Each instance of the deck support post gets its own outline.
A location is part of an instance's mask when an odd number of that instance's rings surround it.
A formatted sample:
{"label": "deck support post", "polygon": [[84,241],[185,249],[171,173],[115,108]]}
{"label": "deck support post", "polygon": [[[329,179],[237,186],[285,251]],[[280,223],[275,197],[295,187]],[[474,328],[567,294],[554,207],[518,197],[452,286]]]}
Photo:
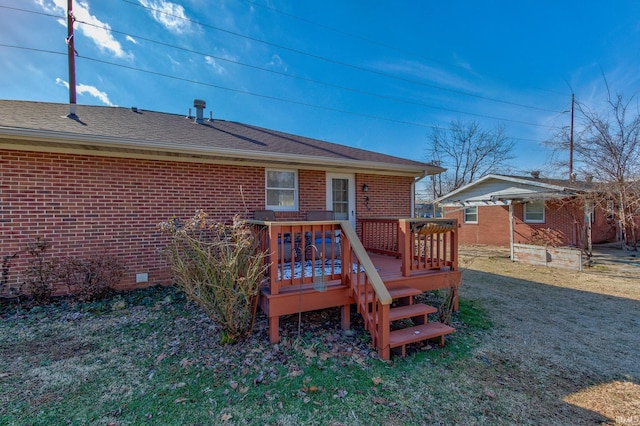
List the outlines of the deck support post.
{"label": "deck support post", "polygon": [[279,342],[280,341],[279,330],[279,316],[274,316],[276,317],[269,317],[269,340],[271,344],[274,344]]}
{"label": "deck support post", "polygon": [[342,330],[349,330],[350,328],[350,310],[351,304],[346,304],[348,305],[343,305],[341,308],[341,324]]}

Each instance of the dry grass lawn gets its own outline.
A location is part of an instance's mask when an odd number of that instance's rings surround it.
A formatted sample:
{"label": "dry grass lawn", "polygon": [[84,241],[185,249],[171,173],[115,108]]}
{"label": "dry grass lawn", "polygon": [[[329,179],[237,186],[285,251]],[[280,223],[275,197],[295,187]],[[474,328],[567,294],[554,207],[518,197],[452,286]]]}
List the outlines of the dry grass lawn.
{"label": "dry grass lawn", "polygon": [[512,399],[513,406],[528,412],[526,417],[544,419],[549,423],[562,423],[568,417],[578,424],[599,424],[640,425],[640,274],[619,273],[614,264],[577,272],[512,263],[507,253],[480,247],[464,247],[461,251],[462,264],[466,266],[462,296],[480,303],[488,309],[495,327],[477,350],[477,356],[486,361],[486,367],[474,373],[486,379],[487,392],[496,397]]}
{"label": "dry grass lawn", "polygon": [[152,289],[119,295],[102,302],[0,310],[0,425],[127,425],[150,424],[174,425],[197,424],[250,425],[459,425],[640,425],[640,281],[634,265],[602,264],[581,273],[512,263],[504,251],[478,247],[462,247],[460,256],[463,273],[461,312],[455,319],[456,332],[449,337],[446,348],[413,346],[406,358],[380,362],[368,344],[369,338],[353,310],[353,333],[341,332],[339,309],[302,314],[301,336],[298,332],[298,314],[282,318],[282,344],[269,345],[266,316],[259,315],[254,336],[233,345],[220,345],[220,330],[200,309],[173,289]]}

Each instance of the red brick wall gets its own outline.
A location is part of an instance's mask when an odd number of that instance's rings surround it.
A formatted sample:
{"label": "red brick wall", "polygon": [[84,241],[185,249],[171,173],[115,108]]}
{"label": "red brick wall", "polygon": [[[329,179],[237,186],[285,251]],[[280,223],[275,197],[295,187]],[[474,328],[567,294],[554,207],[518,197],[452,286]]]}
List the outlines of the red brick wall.
{"label": "red brick wall", "polygon": [[464,223],[464,213],[462,209],[452,208],[445,208],[445,217],[450,218],[455,218],[458,220],[459,228],[458,240],[460,244],[483,244],[501,246],[509,246],[510,242],[509,233],[509,218],[508,207],[498,206],[492,207],[478,207],[478,223]]}
{"label": "red brick wall", "polygon": [[[122,288],[135,288],[135,273],[149,273],[149,282],[142,285],[168,282],[166,263],[158,251],[164,247],[166,239],[155,229],[158,223],[173,216],[184,219],[192,216],[196,209],[203,208],[214,220],[229,221],[233,214],[264,208],[264,168],[255,167],[217,166],[194,163],[185,163],[12,151],[0,151],[0,167],[2,179],[0,186],[0,224],[2,236],[0,243],[0,256],[14,253],[36,236],[50,240],[52,244],[51,254],[56,257],[73,256],[85,256],[106,251],[117,256],[128,269]],[[11,272],[17,272],[24,263],[25,256],[21,256],[23,262],[16,262]]]}
{"label": "red brick wall", "polygon": [[[106,252],[117,256],[128,269],[120,288],[127,289],[159,283],[170,284],[170,278],[166,263],[160,252],[166,242],[166,237],[157,231],[157,224],[174,216],[183,219],[193,216],[196,209],[203,209],[215,220],[228,222],[235,213],[252,217],[253,210],[265,208],[265,172],[263,167],[253,167],[191,163],[0,150],[0,256],[6,256],[21,249],[36,236],[50,240],[52,244],[51,255],[57,257],[74,256],[85,257],[95,253]],[[356,175],[357,214],[373,216],[409,216],[411,201],[410,178],[369,175]],[[277,212],[278,220],[304,220],[307,210],[324,210],[326,206],[326,175],[324,171],[299,170],[299,212]],[[9,283],[14,286],[19,280],[19,271],[25,267],[25,256],[20,256],[12,267]],[[366,208],[361,187],[363,182],[369,184],[370,210]],[[136,273],[148,273],[148,283],[135,284]]]}
{"label": "red brick wall", "polygon": [[[411,217],[412,214],[411,207],[413,197],[412,188],[413,178],[409,177],[380,175],[358,174],[356,177],[355,189],[357,218],[394,217]],[[361,225],[358,221],[356,225],[357,234],[361,237]],[[368,190],[366,193],[361,190],[364,184],[368,185]]]}
{"label": "red brick wall", "polygon": [[592,240],[593,244],[616,241],[617,239],[617,229],[615,224],[607,222],[607,213],[604,209],[596,208],[594,214],[594,220],[592,224],[593,231],[592,232]]}
{"label": "red brick wall", "polygon": [[547,243],[556,246],[560,246],[577,245],[580,232],[580,228],[583,221],[583,208],[573,205],[564,204],[556,202],[547,202],[545,208],[545,223],[524,223],[524,204],[518,204],[514,205],[514,241],[517,243],[529,244],[527,243],[538,244]]}
{"label": "red brick wall", "polygon": [[[537,224],[524,222],[524,209],[523,204],[514,204],[514,242],[526,244],[547,243],[558,246],[578,245],[583,237],[582,231],[583,223],[583,208],[581,204],[572,204],[548,201],[545,208],[545,223]],[[459,244],[483,244],[501,246],[509,246],[510,242],[509,233],[509,219],[508,206],[483,206],[478,208],[478,224],[464,223],[463,216],[463,210],[455,208],[445,208],[445,217],[457,218],[460,225],[459,232]],[[606,241],[611,232],[610,227],[603,218],[603,213],[598,211],[596,215],[596,221],[592,225],[594,242]]]}
{"label": "red brick wall", "polygon": [[[378,217],[410,217],[412,197],[411,185],[414,179],[410,177],[358,174],[356,177],[356,202],[357,214],[359,218]],[[368,192],[362,192],[363,183],[368,185]],[[368,204],[365,198],[368,197]]]}

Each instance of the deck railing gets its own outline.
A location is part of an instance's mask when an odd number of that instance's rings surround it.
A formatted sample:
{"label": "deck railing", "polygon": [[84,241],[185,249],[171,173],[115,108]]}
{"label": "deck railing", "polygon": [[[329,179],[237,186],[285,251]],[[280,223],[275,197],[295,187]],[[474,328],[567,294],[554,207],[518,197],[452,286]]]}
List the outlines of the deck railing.
{"label": "deck railing", "polygon": [[370,218],[361,220],[363,245],[367,251],[397,256],[402,259],[402,275],[410,276],[412,271],[449,268],[456,271],[458,259],[457,221],[453,219],[428,219],[414,218],[408,219],[386,218]]}
{"label": "deck railing", "polygon": [[372,343],[381,359],[390,359],[390,323],[389,318],[392,299],[388,291],[355,231],[348,222],[343,222],[343,232],[346,237],[343,246],[345,256],[344,261],[354,266],[352,271],[343,271],[342,281],[349,285],[352,296],[356,304],[358,313],[364,318],[365,326],[372,338]]}
{"label": "deck railing", "polygon": [[332,285],[348,286],[351,297],[365,320],[365,326],[372,336],[372,343],[382,359],[388,359],[390,354],[389,343],[390,330],[389,323],[390,306],[392,299],[370,258],[355,231],[348,221],[296,222],[266,222],[251,220],[261,241],[263,250],[268,250],[270,254],[266,261],[270,263],[268,277],[269,291],[271,295],[276,295],[290,288],[301,289],[311,288],[320,280],[333,281]]}
{"label": "deck railing", "polygon": [[251,220],[259,235],[262,250],[266,250],[269,254],[265,260],[270,264],[268,272],[270,294],[276,295],[290,287],[308,286],[315,283],[340,280],[341,250],[340,242],[343,238],[339,221],[312,222],[308,221],[284,222],[266,222]]}
{"label": "deck railing", "polygon": [[362,243],[366,250],[373,253],[377,253],[401,257],[399,242],[399,220],[391,218],[371,218],[371,219],[361,219],[362,233]]}

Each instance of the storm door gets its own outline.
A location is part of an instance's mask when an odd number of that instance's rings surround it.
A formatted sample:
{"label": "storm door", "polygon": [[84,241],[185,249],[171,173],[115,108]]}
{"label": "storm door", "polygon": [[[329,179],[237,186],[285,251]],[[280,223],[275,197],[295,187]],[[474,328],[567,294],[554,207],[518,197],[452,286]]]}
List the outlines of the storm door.
{"label": "storm door", "polygon": [[327,173],[327,209],[333,211],[336,220],[348,220],[355,229],[356,212],[355,209],[355,180],[354,175],[348,174],[335,174]]}

